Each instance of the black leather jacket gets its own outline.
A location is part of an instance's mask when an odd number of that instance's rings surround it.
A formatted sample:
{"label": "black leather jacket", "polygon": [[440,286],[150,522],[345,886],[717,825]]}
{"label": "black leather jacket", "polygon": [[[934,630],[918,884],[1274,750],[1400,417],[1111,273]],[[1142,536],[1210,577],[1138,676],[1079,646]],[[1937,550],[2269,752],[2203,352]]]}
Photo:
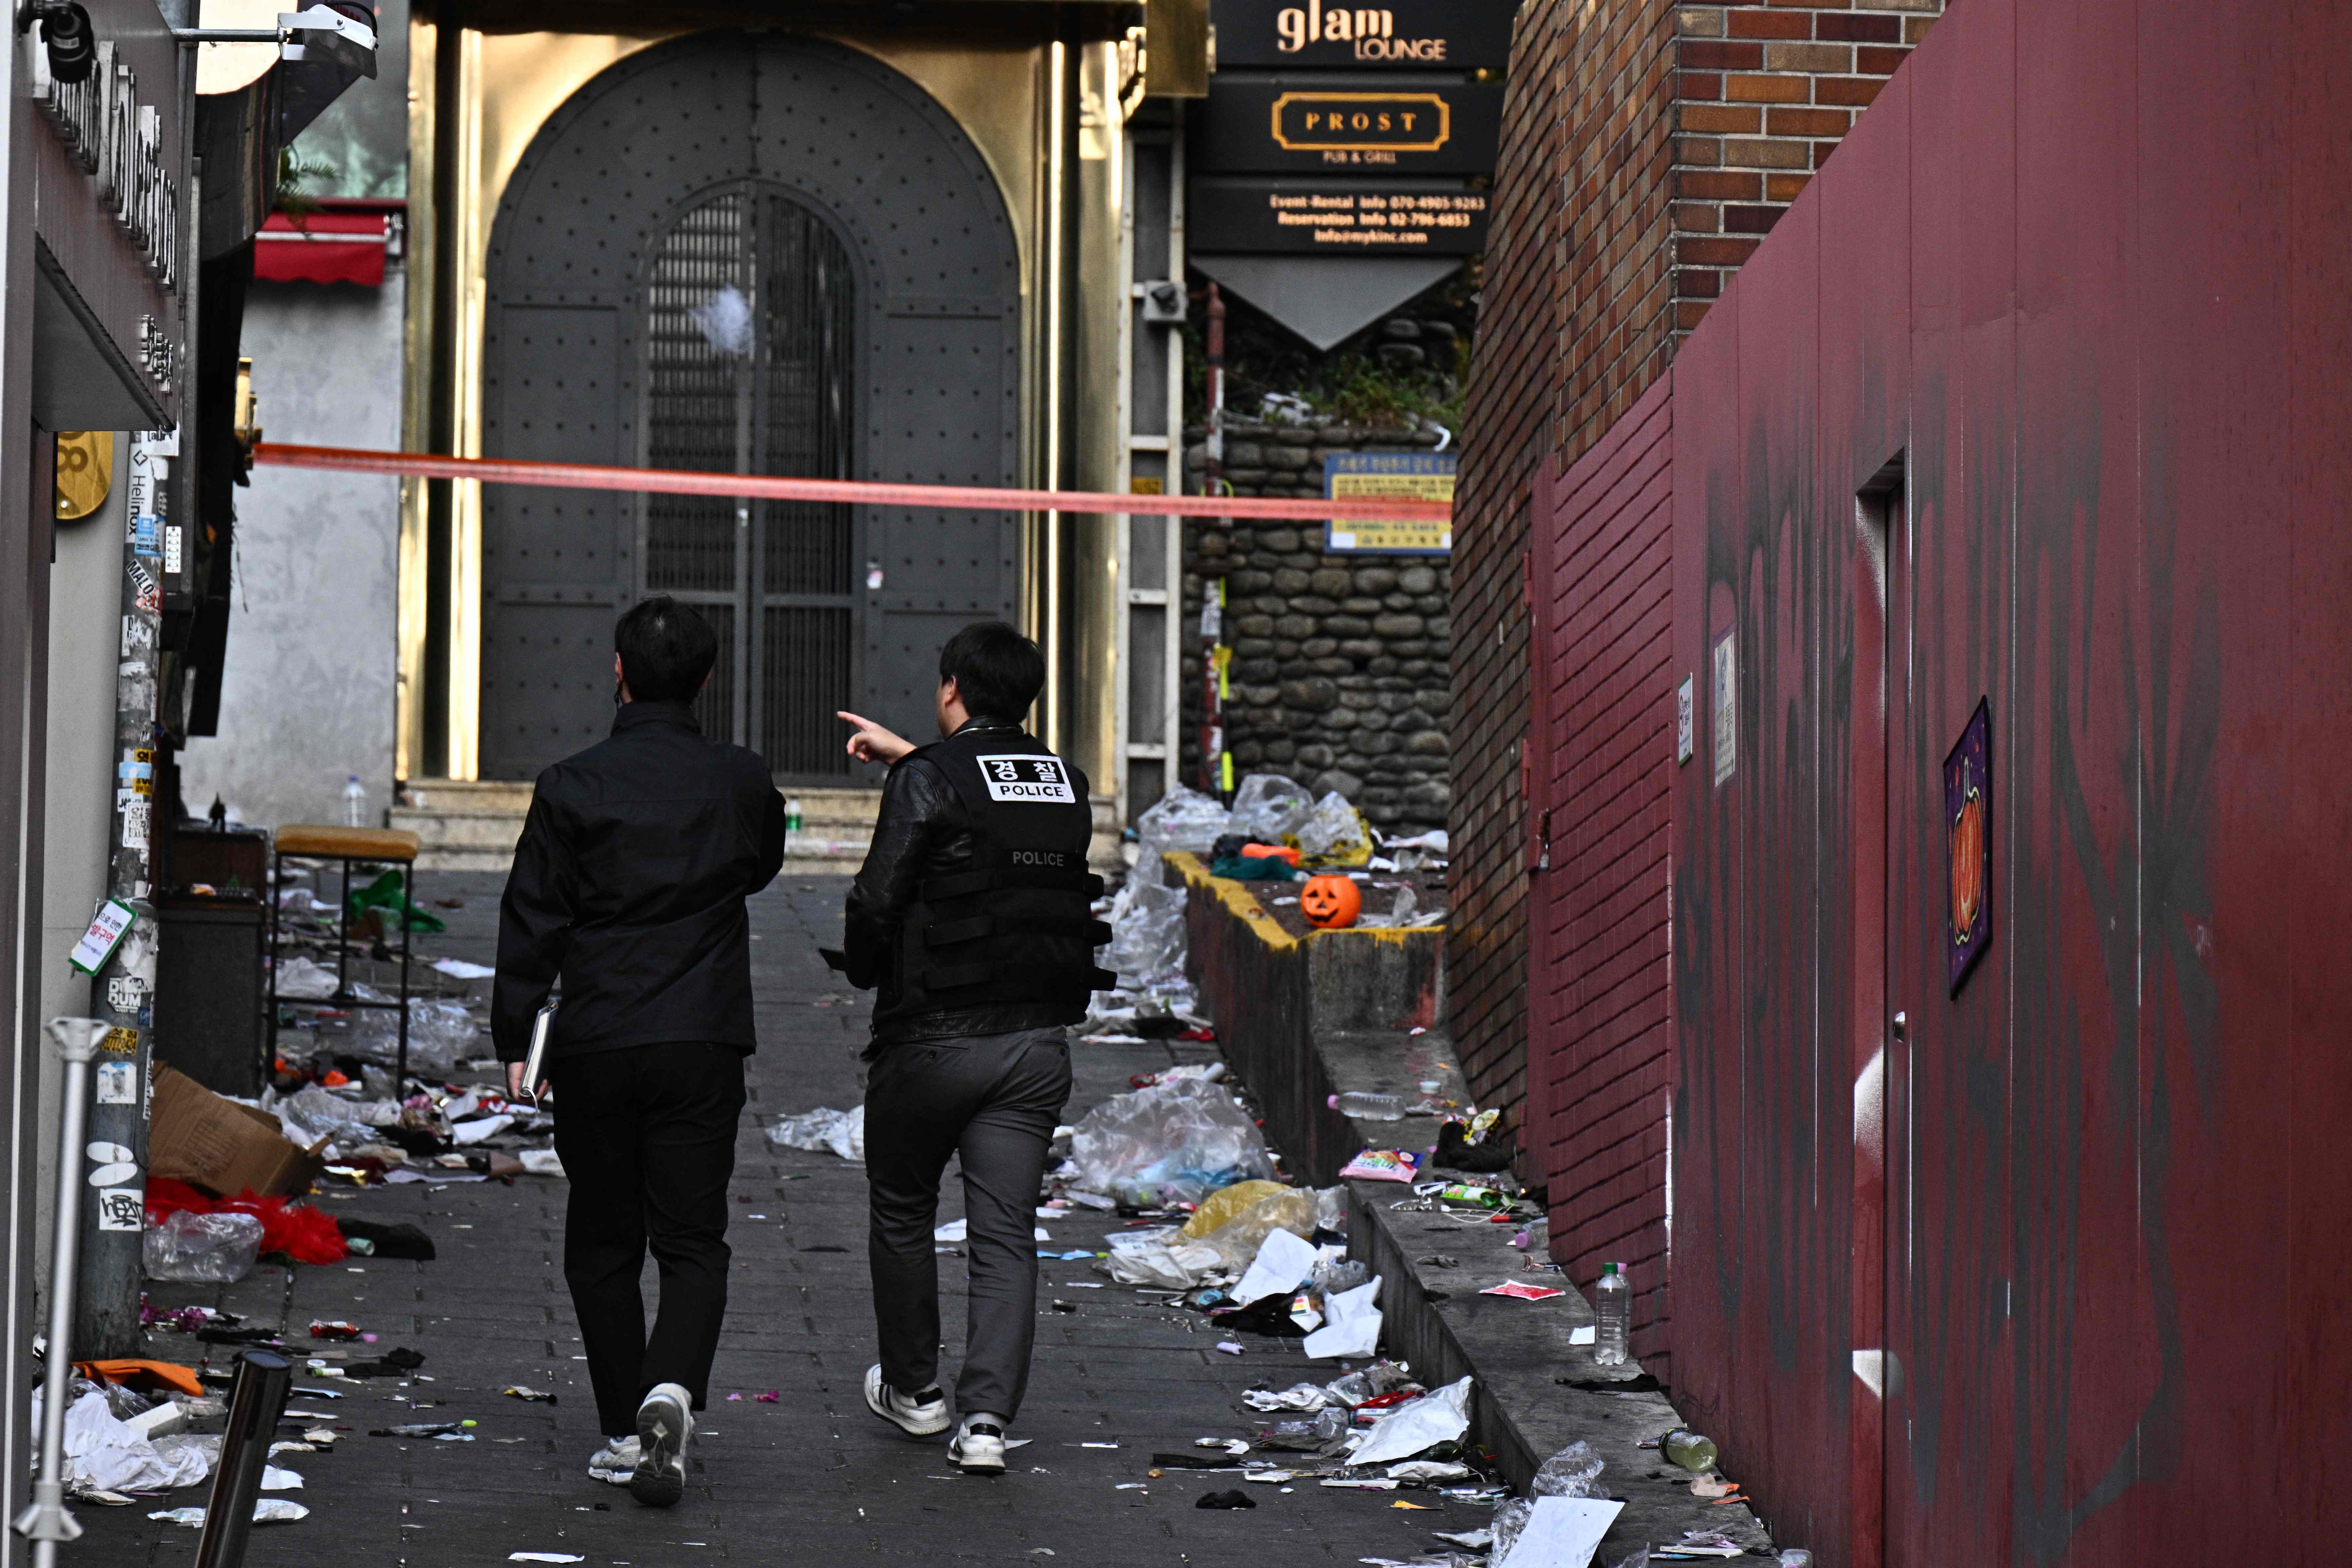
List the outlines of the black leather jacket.
{"label": "black leather jacket", "polygon": [[[972,867],[976,842],[966,809],[954,787],[940,771],[921,757],[909,757],[892,766],[886,778],[878,817],[869,852],[847,895],[845,921],[845,973],[854,986],[880,989],[878,1012],[890,1006],[896,993],[893,962],[899,920],[925,880]],[[1051,1003],[988,1004],[893,1018],[874,1026],[868,1059],[890,1044],[1005,1033],[1072,1022],[1067,1009]],[[1019,725],[973,717],[956,732],[999,729],[1017,735]]]}
{"label": "black leather jacket", "polygon": [[560,975],[564,997],[553,1026],[552,1047],[559,1059],[627,1046],[677,1042],[755,1045],[746,900],[777,875],[785,846],[783,802],[759,755],[703,736],[689,708],[678,703],[639,700],[617,709],[610,739],[549,767],[540,775],[502,900],[491,1026],[497,1056],[511,1063],[525,1059],[537,1011]]}

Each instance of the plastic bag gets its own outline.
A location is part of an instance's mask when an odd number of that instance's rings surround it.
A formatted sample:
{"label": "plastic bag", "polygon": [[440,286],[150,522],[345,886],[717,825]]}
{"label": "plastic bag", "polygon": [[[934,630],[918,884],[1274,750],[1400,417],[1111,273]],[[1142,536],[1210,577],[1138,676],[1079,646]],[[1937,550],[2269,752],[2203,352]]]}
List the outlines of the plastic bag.
{"label": "plastic bag", "polygon": [[1345,796],[1335,791],[1324,795],[1297,831],[1300,846],[1306,857],[1329,865],[1361,866],[1370,858],[1372,851],[1371,837],[1360,813]]}
{"label": "plastic bag", "polygon": [[1295,781],[1280,774],[1256,773],[1244,778],[1234,800],[1229,832],[1242,834],[1257,842],[1281,845],[1286,836],[1298,836],[1315,810],[1316,802],[1310,792]]}
{"label": "plastic bag", "polygon": [[353,1100],[310,1084],[282,1099],[276,1099],[274,1089],[265,1091],[261,1109],[278,1114],[289,1140],[310,1149],[323,1138],[349,1146],[373,1142],[380,1130],[399,1121],[399,1106],[393,1101],[369,1102]]}
{"label": "plastic bag", "polygon": [[1111,1246],[1107,1269],[1114,1282],[1176,1290],[1188,1290],[1202,1283],[1206,1277],[1220,1268],[1223,1260],[1215,1250],[1202,1244],[1171,1243],[1163,1238],[1121,1247],[1122,1237]]}
{"label": "plastic bag", "polygon": [[[442,1076],[456,1072],[460,1063],[471,1056],[481,1031],[464,1005],[413,995],[409,1003],[408,1068],[411,1072]],[[369,1008],[355,1011],[347,1042],[338,1042],[322,1034],[322,1042],[363,1060],[389,1066],[398,1065],[398,1009]],[[362,983],[351,987],[358,999],[392,1003],[398,998]]]}
{"label": "plastic bag", "polygon": [[1298,1238],[1311,1237],[1315,1228],[1316,1199],[1311,1190],[1277,1187],[1273,1192],[1261,1194],[1227,1221],[1202,1237],[1206,1244],[1217,1251],[1229,1269],[1243,1268],[1258,1255],[1264,1244],[1278,1230]]}
{"label": "plastic bag", "polygon": [[336,973],[305,957],[298,955],[279,963],[277,974],[277,993],[280,999],[324,1000],[332,996],[336,989]]}
{"label": "plastic bag", "polygon": [[1186,1238],[1199,1239],[1234,1221],[1262,1199],[1288,1191],[1282,1184],[1270,1181],[1246,1181],[1223,1188],[1203,1200],[1181,1229]]}
{"label": "plastic bag", "polygon": [[243,1214],[207,1214],[181,1209],[146,1226],[142,1243],[145,1272],[152,1279],[177,1281],[226,1283],[243,1279],[254,1267],[261,1247],[264,1228],[260,1219]]}
{"label": "plastic bag", "polygon": [[1242,1180],[1271,1178],[1275,1172],[1263,1145],[1263,1135],[1224,1088],[1203,1079],[1167,1079],[1147,1089],[1118,1095],[1093,1109],[1077,1125],[1071,1144],[1077,1187],[1151,1207],[1169,1202],[1196,1203],[1212,1193]]}
{"label": "plastic bag", "polygon": [[1468,1408],[1474,1379],[1467,1377],[1393,1409],[1393,1413],[1381,1419],[1349,1458],[1350,1466],[1369,1466],[1409,1459],[1433,1446],[1460,1438],[1468,1428]]}
{"label": "plastic bag", "polygon": [[1123,989],[1139,992],[1183,984],[1187,945],[1185,920],[1186,889],[1158,885],[1156,880],[1131,879],[1114,900],[1109,915],[1114,939],[1103,952],[1102,965],[1118,974]]}
{"label": "plastic bag", "polygon": [[1136,820],[1140,852],[1129,883],[1157,886],[1161,879],[1160,858],[1164,853],[1181,850],[1207,854],[1221,836],[1232,830],[1232,814],[1215,798],[1178,784]]}
{"label": "plastic bag", "polygon": [[1604,1498],[1609,1494],[1598,1484],[1604,1464],[1587,1441],[1578,1440],[1570,1444],[1541,1463],[1529,1487],[1530,1495],[1577,1498]]}
{"label": "plastic bag", "polygon": [[830,1151],[847,1162],[862,1163],[864,1158],[864,1109],[862,1105],[843,1112],[822,1108],[782,1119],[767,1128],[767,1140],[775,1146],[812,1151]]}
{"label": "plastic bag", "polygon": [[1337,1184],[1317,1191],[1316,1229],[1344,1237],[1348,1229],[1348,1194],[1345,1185]]}
{"label": "plastic bag", "polygon": [[1492,1523],[1493,1539],[1489,1555],[1489,1562],[1499,1565],[1507,1563],[1512,1549],[1532,1513],[1533,1502],[1531,1499],[1512,1499],[1498,1506]]}

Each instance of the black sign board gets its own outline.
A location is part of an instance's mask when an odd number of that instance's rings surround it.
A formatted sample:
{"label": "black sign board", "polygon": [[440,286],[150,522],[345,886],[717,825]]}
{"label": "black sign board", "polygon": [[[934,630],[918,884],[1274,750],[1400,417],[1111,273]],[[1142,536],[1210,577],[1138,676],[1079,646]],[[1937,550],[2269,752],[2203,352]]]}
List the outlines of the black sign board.
{"label": "black sign board", "polygon": [[1484,251],[1490,195],[1459,183],[1233,176],[1205,176],[1192,181],[1187,218],[1191,243],[1204,253],[1235,254],[1406,255],[1467,256]]}
{"label": "black sign board", "polygon": [[1515,0],[1398,0],[1375,7],[1327,5],[1321,0],[1212,0],[1219,68],[1305,68],[1437,69],[1465,73],[1484,69],[1500,72],[1507,67]]}
{"label": "black sign board", "polygon": [[1221,73],[1213,77],[1195,167],[1205,173],[1297,173],[1349,171],[1401,174],[1484,174],[1494,169],[1499,136],[1502,84],[1334,74],[1255,77]]}

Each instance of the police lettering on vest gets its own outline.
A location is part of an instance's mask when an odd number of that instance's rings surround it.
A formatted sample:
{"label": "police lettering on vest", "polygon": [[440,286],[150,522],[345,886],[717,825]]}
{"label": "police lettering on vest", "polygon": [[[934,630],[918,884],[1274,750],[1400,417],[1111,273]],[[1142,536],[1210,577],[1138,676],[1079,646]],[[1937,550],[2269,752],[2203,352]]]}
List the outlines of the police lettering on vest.
{"label": "police lettering on vest", "polygon": [[1065,1012],[1068,1022],[1083,1016],[1090,992],[1115,986],[1116,977],[1095,964],[1094,952],[1111,938],[1109,927],[1091,915],[1090,903],[1102,893],[1102,880],[1085,869],[1093,825],[1084,776],[1036,740],[1011,726],[975,726],[911,754],[940,770],[956,791],[970,822],[975,849],[970,868],[928,878],[903,919],[897,954],[897,994],[876,1019],[1001,1004],[1046,1004]]}

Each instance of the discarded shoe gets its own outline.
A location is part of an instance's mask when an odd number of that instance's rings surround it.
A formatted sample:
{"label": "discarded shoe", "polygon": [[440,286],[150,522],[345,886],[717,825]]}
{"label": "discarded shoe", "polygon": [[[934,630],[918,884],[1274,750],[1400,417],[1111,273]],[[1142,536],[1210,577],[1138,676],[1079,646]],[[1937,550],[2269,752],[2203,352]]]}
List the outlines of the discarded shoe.
{"label": "discarded shoe", "polygon": [[656,1385],[646,1396],[638,1410],[638,1459],[628,1483],[633,1498],[645,1506],[670,1507],[683,1497],[685,1470],[684,1451],[692,1431],[691,1395],[679,1384],[666,1383]]}
{"label": "discarded shoe", "polygon": [[955,1437],[950,1442],[950,1458],[967,1474],[1001,1475],[1006,1467],[1003,1417],[983,1412],[966,1416]]}
{"label": "discarded shoe", "polygon": [[951,1424],[943,1393],[937,1385],[910,1395],[885,1384],[879,1364],[870,1367],[865,1378],[865,1396],[868,1408],[911,1436],[929,1437],[947,1430]]}
{"label": "discarded shoe", "polygon": [[627,1486],[639,1461],[639,1439],[633,1436],[624,1438],[610,1438],[591,1455],[587,1470],[591,1479],[615,1486]]}

